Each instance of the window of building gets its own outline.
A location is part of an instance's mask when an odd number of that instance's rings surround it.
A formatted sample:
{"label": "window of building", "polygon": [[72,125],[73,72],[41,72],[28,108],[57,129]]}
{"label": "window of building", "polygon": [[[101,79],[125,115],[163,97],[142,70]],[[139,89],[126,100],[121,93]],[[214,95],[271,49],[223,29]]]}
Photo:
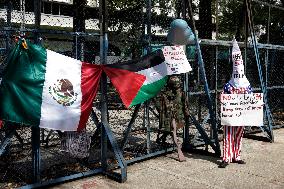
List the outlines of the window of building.
{"label": "window of building", "polygon": [[21,9],[21,7],[20,0],[11,0],[12,4],[12,8],[13,10],[17,10],[20,11]]}
{"label": "window of building", "polygon": [[34,12],[34,1],[30,0],[25,0],[25,11],[28,12]]}
{"label": "window of building", "polygon": [[5,4],[3,3],[5,2],[0,2],[0,9],[2,9],[6,8]]}
{"label": "window of building", "polygon": [[52,8],[52,4],[49,2],[44,2],[43,1],[42,6],[43,11],[42,12],[46,14],[51,14],[52,12],[51,13]]}
{"label": "window of building", "polygon": [[52,5],[52,14],[55,15],[60,15],[60,4],[54,3]]}
{"label": "window of building", "polygon": [[68,16],[72,16],[73,14],[72,6],[68,5],[61,4],[60,7],[60,14],[63,15]]}

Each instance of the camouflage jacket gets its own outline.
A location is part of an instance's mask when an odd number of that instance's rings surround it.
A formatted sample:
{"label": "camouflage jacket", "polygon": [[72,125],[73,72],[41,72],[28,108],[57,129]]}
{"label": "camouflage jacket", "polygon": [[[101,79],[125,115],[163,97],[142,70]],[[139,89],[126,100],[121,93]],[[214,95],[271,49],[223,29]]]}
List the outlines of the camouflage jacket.
{"label": "camouflage jacket", "polygon": [[160,124],[165,130],[170,131],[171,131],[171,123],[174,118],[178,124],[178,128],[180,128],[184,126],[185,118],[185,112],[188,107],[187,106],[185,102],[185,95],[183,91],[182,90],[179,79],[175,78],[178,76],[172,76],[169,80],[169,81],[164,91],[161,93],[160,98]]}

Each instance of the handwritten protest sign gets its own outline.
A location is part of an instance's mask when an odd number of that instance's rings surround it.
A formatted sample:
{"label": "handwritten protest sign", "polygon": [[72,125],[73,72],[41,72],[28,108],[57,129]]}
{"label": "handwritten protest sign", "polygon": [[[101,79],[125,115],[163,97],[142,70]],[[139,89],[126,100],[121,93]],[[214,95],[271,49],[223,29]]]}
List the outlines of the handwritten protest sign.
{"label": "handwritten protest sign", "polygon": [[167,75],[171,75],[175,74],[186,73],[192,70],[192,69],[188,61],[182,46],[164,46],[162,49],[165,58],[165,62],[167,66]]}
{"label": "handwritten protest sign", "polygon": [[261,93],[255,93],[251,94],[221,94],[220,99],[221,97],[221,125],[236,126],[259,126],[263,125],[263,94]]}

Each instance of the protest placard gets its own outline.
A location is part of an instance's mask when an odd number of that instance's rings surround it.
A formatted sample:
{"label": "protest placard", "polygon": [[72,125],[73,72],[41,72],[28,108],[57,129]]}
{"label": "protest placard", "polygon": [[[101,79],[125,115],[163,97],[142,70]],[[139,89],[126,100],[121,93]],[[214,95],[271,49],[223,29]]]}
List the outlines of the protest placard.
{"label": "protest placard", "polygon": [[221,125],[234,126],[259,126],[263,125],[263,94],[261,93],[254,93],[250,94],[221,94],[220,98],[221,102]]}
{"label": "protest placard", "polygon": [[188,61],[185,53],[183,49],[183,46],[164,46],[162,49],[165,58],[165,62],[167,66],[167,75],[171,75],[175,74],[186,73],[192,70],[192,69]]}

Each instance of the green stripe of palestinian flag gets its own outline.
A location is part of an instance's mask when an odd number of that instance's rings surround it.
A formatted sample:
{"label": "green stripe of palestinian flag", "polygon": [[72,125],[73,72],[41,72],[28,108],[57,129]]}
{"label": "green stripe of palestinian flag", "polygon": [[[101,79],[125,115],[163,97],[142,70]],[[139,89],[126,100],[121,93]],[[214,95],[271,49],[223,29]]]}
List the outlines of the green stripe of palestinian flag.
{"label": "green stripe of palestinian flag", "polygon": [[163,88],[166,83],[167,77],[167,67],[165,63],[165,59],[161,50],[159,50],[154,52],[139,59],[131,61],[123,62],[105,66],[104,70],[114,86],[117,90],[122,100],[126,107],[130,107],[144,102],[148,100],[157,95],[158,92]]}
{"label": "green stripe of palestinian flag", "polygon": [[137,73],[145,76],[146,78],[142,86],[133,100],[130,105],[130,107],[138,104],[152,98],[157,95],[160,91],[165,85],[167,81],[167,68],[165,62],[162,62],[162,63],[156,66],[137,72]]}
{"label": "green stripe of palestinian flag", "polygon": [[73,131],[80,130],[84,128],[91,110],[93,98],[95,97],[101,73],[101,67],[94,65],[83,63],[78,60],[47,50],[40,46],[32,44],[28,42],[27,49],[23,48],[22,44],[19,42],[10,55],[8,61],[8,65],[3,76],[2,82],[0,86],[0,118],[6,121],[52,129],[66,131]]}

